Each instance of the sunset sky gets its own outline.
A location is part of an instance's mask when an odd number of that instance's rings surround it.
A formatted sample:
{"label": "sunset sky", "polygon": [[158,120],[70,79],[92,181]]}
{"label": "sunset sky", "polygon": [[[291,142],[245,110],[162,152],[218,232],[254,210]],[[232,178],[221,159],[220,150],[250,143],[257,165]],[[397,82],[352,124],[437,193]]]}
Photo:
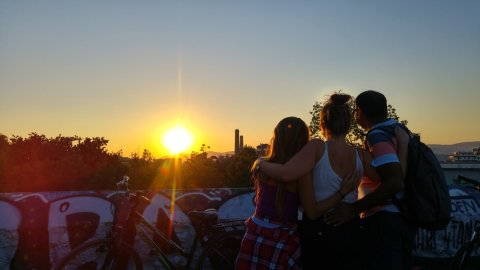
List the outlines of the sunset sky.
{"label": "sunset sky", "polygon": [[269,141],[274,127],[285,116],[297,116],[309,123],[312,104],[337,90],[354,95],[370,88],[383,92],[400,117],[407,120],[411,129],[420,133],[425,143],[446,144],[480,140],[480,0],[455,1],[197,1],[17,1],[1,0],[0,5],[0,133],[8,136],[17,135],[26,137],[32,132],[53,136],[107,137],[110,151],[123,150],[124,155],[149,149],[157,158],[167,154],[160,141],[164,132],[179,123],[192,131],[195,138],[194,150],[204,143],[219,152],[234,150],[234,129],[239,128],[246,145],[255,146]]}

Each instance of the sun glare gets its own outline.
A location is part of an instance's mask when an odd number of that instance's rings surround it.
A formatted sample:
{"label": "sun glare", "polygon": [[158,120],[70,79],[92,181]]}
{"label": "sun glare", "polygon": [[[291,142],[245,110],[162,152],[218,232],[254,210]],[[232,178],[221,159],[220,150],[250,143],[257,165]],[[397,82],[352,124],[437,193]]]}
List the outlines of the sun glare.
{"label": "sun glare", "polygon": [[176,126],[168,130],[164,135],[162,141],[163,144],[171,154],[175,155],[187,150],[192,146],[194,141],[192,133],[184,127],[180,126]]}

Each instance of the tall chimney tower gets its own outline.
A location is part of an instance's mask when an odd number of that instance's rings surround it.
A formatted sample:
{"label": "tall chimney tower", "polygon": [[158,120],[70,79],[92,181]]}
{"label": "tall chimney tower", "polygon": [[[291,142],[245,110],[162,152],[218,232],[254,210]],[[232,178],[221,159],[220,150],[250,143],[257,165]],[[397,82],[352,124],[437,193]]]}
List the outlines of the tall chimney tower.
{"label": "tall chimney tower", "polygon": [[239,129],[235,129],[235,145],[234,149],[236,155],[237,154],[240,152],[239,146],[240,148],[239,137]]}
{"label": "tall chimney tower", "polygon": [[243,135],[240,135],[240,140],[239,149],[240,153],[242,151],[244,146],[243,139]]}

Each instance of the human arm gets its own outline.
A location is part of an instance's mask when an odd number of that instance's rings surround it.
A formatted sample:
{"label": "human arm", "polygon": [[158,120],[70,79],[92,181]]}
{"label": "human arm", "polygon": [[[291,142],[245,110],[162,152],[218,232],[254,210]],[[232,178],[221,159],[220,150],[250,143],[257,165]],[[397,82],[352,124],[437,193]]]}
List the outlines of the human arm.
{"label": "human arm", "polygon": [[285,182],[289,181],[293,181],[298,179],[308,173],[314,167],[316,160],[317,152],[319,149],[323,149],[323,140],[315,139],[310,141],[296,154],[287,162],[285,164],[281,164],[264,161],[259,162],[259,169],[264,173],[274,179]]}
{"label": "human arm", "polygon": [[312,176],[311,172],[305,175],[299,180],[299,193],[302,206],[308,218],[312,219],[316,219],[324,214],[328,211],[333,208],[348,194],[358,187],[359,178],[360,176],[358,171],[355,171],[342,181],[342,182],[340,187],[338,191],[334,193],[326,199],[317,202],[315,198],[313,182]]}
{"label": "human arm", "polygon": [[403,189],[404,185],[401,173],[401,168],[399,163],[390,163],[378,167],[377,170],[381,180],[381,184],[371,193],[354,203],[343,203],[334,210],[326,215],[327,222],[335,225],[339,225],[348,221],[360,213],[372,208],[377,205],[382,203],[391,198],[397,193]]}
{"label": "human arm", "polygon": [[362,164],[364,171],[364,176],[376,183],[378,183],[381,181],[379,176],[375,168],[371,165],[372,159],[372,157],[370,153],[364,149],[359,149],[357,150],[361,153],[360,157],[361,157]]}
{"label": "human arm", "polygon": [[[328,222],[338,225],[343,223],[349,220],[361,212],[363,212],[383,203],[392,198],[400,191],[404,189],[404,184],[401,166],[394,147],[382,133],[376,133],[371,140],[373,143],[369,147],[374,155],[375,153],[377,158],[372,161],[370,166],[374,166],[379,177],[379,183],[376,189],[361,199],[354,203],[350,204],[345,203],[336,208],[334,212],[328,213],[327,218]],[[370,163],[365,166],[368,170]],[[364,156],[368,158],[368,154]]]}
{"label": "human arm", "polygon": [[354,206],[357,213],[363,212],[376,206],[394,197],[398,192],[402,191],[404,187],[404,183],[401,171],[401,167],[399,163],[388,163],[375,168],[380,178],[380,185],[371,193],[354,203]]}

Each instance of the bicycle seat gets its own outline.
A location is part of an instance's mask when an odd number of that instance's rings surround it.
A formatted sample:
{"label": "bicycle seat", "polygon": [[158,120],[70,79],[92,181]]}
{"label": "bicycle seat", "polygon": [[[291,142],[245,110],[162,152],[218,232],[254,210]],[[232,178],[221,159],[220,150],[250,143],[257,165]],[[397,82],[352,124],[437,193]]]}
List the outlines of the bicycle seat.
{"label": "bicycle seat", "polygon": [[217,222],[218,220],[218,215],[217,211],[209,211],[211,210],[205,211],[200,211],[192,210],[194,211],[189,211],[187,215],[192,219],[196,219],[206,223],[209,223],[213,224]]}

